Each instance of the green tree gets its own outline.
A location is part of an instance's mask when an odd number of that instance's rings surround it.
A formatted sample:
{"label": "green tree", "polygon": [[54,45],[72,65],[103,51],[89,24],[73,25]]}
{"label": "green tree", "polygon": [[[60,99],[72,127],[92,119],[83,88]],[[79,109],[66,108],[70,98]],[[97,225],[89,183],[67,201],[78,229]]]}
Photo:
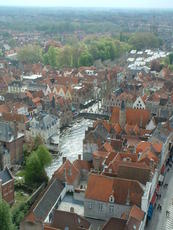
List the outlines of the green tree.
{"label": "green tree", "polygon": [[87,46],[83,46],[79,59],[79,65],[82,66],[89,66],[93,64],[93,58],[88,49]]}
{"label": "green tree", "polygon": [[28,158],[26,162],[25,173],[25,182],[30,185],[39,184],[46,180],[45,176],[44,169],[42,166],[38,156],[36,152],[32,152],[30,156]]}
{"label": "green tree", "polygon": [[59,50],[56,48],[52,46],[50,46],[48,51],[45,55],[44,53],[43,59],[45,65],[46,64],[53,66],[51,67],[57,67],[58,65],[58,60]]}
{"label": "green tree", "polygon": [[133,34],[130,38],[129,37],[128,43],[134,47],[132,48],[139,50],[147,48],[156,48],[160,46],[160,41],[154,34],[150,33],[139,33],[141,32]]}
{"label": "green tree", "polygon": [[18,53],[18,57],[19,61],[20,61],[26,64],[32,64],[36,63],[41,62],[43,57],[42,54],[42,49],[37,45],[28,45],[20,49]]}
{"label": "green tree", "polygon": [[34,144],[32,150],[36,150],[40,147],[39,146],[43,144],[43,138],[42,140],[41,136],[37,135],[34,139],[34,143],[32,144]]}
{"label": "green tree", "polygon": [[169,59],[169,64],[171,64],[172,66],[173,62],[173,53],[170,53],[168,57]]}
{"label": "green tree", "polygon": [[47,177],[45,169],[45,167],[49,166],[51,162],[52,158],[49,152],[44,145],[40,145],[36,151],[33,151],[27,159],[26,163],[25,172],[25,182],[28,184],[32,185],[39,184],[45,181],[47,182]]}
{"label": "green tree", "polygon": [[12,219],[9,205],[4,201],[3,202],[2,198],[0,198],[0,229],[3,230],[13,230],[14,228],[13,224],[12,223]]}
{"label": "green tree", "polygon": [[40,162],[43,168],[44,168],[50,165],[52,160],[52,158],[48,150],[44,145],[40,145],[36,151],[36,153],[38,156]]}

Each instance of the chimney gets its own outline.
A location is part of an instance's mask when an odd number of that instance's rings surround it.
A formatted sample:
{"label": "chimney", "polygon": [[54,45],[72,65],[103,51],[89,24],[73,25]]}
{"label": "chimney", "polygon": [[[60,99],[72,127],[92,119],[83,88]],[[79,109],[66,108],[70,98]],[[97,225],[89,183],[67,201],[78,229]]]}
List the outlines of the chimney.
{"label": "chimney", "polygon": [[70,213],[74,213],[74,207],[70,207]]}
{"label": "chimney", "polygon": [[62,163],[64,164],[66,162],[67,158],[65,157],[62,158]]}
{"label": "chimney", "polygon": [[78,160],[81,160],[81,154],[78,154]]}

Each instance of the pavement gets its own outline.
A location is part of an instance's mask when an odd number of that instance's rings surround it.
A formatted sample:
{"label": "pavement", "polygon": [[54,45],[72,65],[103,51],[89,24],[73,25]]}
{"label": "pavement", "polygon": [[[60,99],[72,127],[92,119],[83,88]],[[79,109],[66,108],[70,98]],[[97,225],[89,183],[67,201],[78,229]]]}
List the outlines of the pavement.
{"label": "pavement", "polygon": [[[157,208],[154,209],[152,218],[148,223],[145,229],[148,230],[173,230],[173,165],[171,169],[170,167],[169,173],[168,171],[165,176],[164,183],[168,183],[168,187],[166,188],[161,188],[159,193],[161,194],[161,199],[158,199],[156,203],[156,208],[159,203],[162,207],[162,211],[157,210]],[[169,211],[169,217],[166,217],[166,211]]]}

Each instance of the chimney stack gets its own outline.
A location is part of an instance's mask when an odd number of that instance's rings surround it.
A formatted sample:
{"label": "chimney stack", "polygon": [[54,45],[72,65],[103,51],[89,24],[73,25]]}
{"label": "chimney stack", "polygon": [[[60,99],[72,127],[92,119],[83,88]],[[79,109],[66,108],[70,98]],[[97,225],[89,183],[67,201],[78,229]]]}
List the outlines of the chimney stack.
{"label": "chimney stack", "polygon": [[78,154],[78,160],[81,160],[81,154]]}

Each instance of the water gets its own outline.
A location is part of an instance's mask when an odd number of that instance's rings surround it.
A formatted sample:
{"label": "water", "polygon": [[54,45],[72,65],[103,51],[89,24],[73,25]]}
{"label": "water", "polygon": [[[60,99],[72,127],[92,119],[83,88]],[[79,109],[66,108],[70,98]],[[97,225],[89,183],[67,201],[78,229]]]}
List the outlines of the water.
{"label": "water", "polygon": [[59,151],[61,156],[59,156],[53,157],[53,161],[51,165],[46,170],[49,177],[51,177],[54,172],[54,171],[58,169],[62,163],[62,157],[64,157],[64,156],[72,162],[76,159],[77,159],[78,155],[83,153],[83,140],[85,136],[85,129],[86,131],[89,125],[90,127],[93,123],[93,121],[85,119],[80,119],[73,123],[71,128],[64,129],[60,136]]}

